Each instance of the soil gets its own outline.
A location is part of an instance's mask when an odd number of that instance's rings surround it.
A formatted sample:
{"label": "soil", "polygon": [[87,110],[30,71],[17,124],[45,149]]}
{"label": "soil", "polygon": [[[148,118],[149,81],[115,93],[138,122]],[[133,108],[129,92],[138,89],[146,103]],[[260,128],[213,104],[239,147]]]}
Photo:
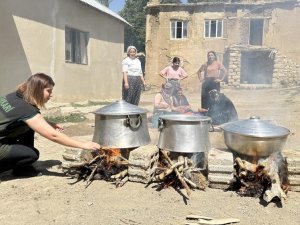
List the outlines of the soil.
{"label": "soil", "polygon": [[[271,203],[266,205],[257,198],[241,197],[234,192],[208,188],[204,191],[198,190],[193,191],[191,196],[187,199],[184,190],[178,192],[172,188],[157,190],[154,184],[147,187],[143,184],[131,182],[127,182],[123,187],[117,188],[111,183],[103,181],[93,181],[91,185],[86,188],[86,183],[82,181],[77,183],[65,176],[60,167],[64,147],[36,135],[36,147],[40,150],[41,156],[36,166],[42,170],[43,176],[24,178],[13,177],[9,172],[1,175],[0,194],[1,198],[0,211],[0,223],[7,225],[29,224],[34,225],[46,224],[83,225],[89,224],[126,225],[156,225],[160,224],[169,225],[185,224],[187,215],[192,214],[216,218],[235,218],[240,219],[240,224],[246,225],[261,224],[286,224],[293,225],[300,224],[300,192],[288,192],[287,199],[280,204]],[[245,119],[252,115],[258,115],[262,118],[275,122],[290,129],[291,133],[285,146],[284,154],[290,155],[300,153],[300,87],[296,88],[248,90],[225,89],[221,90],[234,102],[241,119]],[[59,108],[57,103],[49,104],[49,109],[57,107],[64,113],[68,111],[80,111],[86,114],[88,119],[83,122],[63,124],[66,134],[81,140],[91,140],[94,130],[93,114],[88,113],[101,106],[71,108],[62,103]],[[152,103],[156,90],[151,90],[143,93],[140,106],[146,108],[150,111],[149,118],[153,107]],[[198,93],[185,92],[194,110],[199,107],[200,97]],[[217,147],[224,145],[222,136],[215,135],[211,140],[212,146]],[[152,144],[156,144],[159,133],[156,129],[149,128]]]}

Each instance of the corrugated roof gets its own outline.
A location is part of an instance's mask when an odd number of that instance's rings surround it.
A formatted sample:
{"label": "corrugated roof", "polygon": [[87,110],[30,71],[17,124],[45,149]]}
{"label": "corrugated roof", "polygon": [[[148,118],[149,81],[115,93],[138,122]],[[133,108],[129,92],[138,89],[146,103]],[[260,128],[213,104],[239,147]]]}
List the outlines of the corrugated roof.
{"label": "corrugated roof", "polygon": [[119,15],[108,8],[101,4],[97,1],[93,0],[80,0],[80,1],[89,5],[94,8],[111,16],[114,17],[119,20],[131,26],[131,24],[130,24],[123,18]]}

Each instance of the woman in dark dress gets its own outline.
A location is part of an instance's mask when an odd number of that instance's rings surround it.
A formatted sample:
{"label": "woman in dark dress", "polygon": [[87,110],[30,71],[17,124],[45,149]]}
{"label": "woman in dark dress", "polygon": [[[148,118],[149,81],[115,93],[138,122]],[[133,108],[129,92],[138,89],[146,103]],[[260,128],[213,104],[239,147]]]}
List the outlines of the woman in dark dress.
{"label": "woman in dark dress", "polygon": [[209,92],[214,89],[215,89],[220,92],[220,83],[224,80],[227,75],[227,71],[223,64],[218,61],[216,53],[213,51],[209,51],[207,54],[207,62],[203,64],[197,72],[200,82],[202,82],[201,99],[201,108],[204,109],[208,109],[209,105]]}

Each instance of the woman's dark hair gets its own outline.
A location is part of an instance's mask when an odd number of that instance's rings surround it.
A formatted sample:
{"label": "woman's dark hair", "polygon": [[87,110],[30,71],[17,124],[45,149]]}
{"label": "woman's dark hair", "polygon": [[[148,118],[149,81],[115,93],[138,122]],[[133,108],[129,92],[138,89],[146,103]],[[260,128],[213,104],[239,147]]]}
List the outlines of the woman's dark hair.
{"label": "woman's dark hair", "polygon": [[178,57],[174,57],[172,61],[172,63],[180,63],[180,58]]}
{"label": "woman's dark hair", "polygon": [[17,92],[22,94],[25,101],[29,103],[38,107],[44,107],[45,103],[44,94],[44,89],[53,87],[55,84],[52,78],[49,76],[43,73],[37,73],[29,77],[27,81],[21,84],[17,87]]}

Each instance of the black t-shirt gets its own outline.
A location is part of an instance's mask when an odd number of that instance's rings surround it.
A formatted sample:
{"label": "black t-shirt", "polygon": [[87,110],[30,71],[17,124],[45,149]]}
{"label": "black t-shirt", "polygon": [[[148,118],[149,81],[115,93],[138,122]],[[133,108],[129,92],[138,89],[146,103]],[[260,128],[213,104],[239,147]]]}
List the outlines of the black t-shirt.
{"label": "black t-shirt", "polygon": [[41,112],[38,108],[26,102],[21,94],[14,92],[0,98],[0,142],[6,139],[14,139],[31,129],[24,121],[34,116]]}

